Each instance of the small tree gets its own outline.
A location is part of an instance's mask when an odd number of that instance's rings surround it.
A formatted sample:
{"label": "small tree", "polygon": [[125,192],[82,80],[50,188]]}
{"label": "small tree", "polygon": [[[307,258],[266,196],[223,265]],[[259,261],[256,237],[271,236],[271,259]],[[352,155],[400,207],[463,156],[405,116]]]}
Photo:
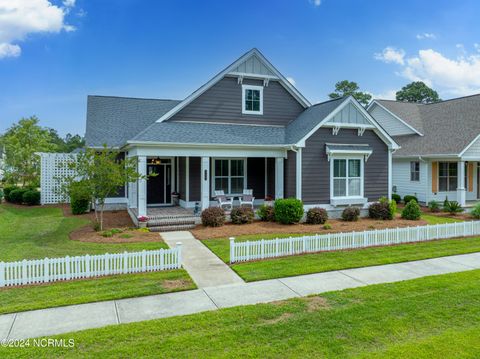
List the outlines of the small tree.
{"label": "small tree", "polygon": [[89,193],[95,206],[95,216],[96,220],[99,224],[100,230],[103,230],[103,214],[105,206],[105,200],[116,193],[120,187],[128,183],[134,182],[140,179],[146,179],[146,177],[139,174],[136,169],[136,159],[132,158],[118,159],[118,152],[104,145],[103,149],[87,149],[85,152],[78,154],[76,161],[72,161],[68,166],[76,173],[76,176],[69,176],[62,179],[64,186],[67,190],[71,187],[72,182],[80,183],[86,193]]}
{"label": "small tree", "polygon": [[396,92],[396,100],[400,101],[425,104],[438,102],[441,101],[437,92],[429,87],[422,81],[417,81],[406,85],[401,90]]}
{"label": "small tree", "polygon": [[54,152],[58,147],[53,143],[49,130],[45,129],[38,125],[39,120],[34,116],[28,118],[23,118],[9,128],[2,137],[0,142],[5,148],[5,160],[3,165],[7,182],[15,185],[20,184],[23,186],[30,185],[37,185],[39,176],[39,157],[34,153],[39,152]]}
{"label": "small tree", "polygon": [[357,83],[352,81],[345,80],[335,83],[335,91],[329,94],[330,99],[334,99],[351,95],[360,103],[364,106],[368,105],[368,104],[372,97],[371,95],[365,92],[359,91],[359,87]]}

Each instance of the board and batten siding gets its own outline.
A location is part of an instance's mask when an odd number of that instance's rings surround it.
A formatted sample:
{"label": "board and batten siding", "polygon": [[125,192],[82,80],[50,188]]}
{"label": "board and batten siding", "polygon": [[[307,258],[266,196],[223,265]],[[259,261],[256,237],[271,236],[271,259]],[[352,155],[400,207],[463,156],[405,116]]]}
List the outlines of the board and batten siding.
{"label": "board and batten siding", "polygon": [[[277,125],[284,126],[297,117],[304,109],[296,99],[288,93],[282,85],[277,81],[270,81],[268,85],[263,90],[263,115],[252,115],[242,114],[242,84],[239,84],[237,78],[229,77],[225,77],[193,101],[183,109],[173,116],[167,121],[197,121],[223,123],[235,123],[269,125]],[[243,84],[255,85],[262,86],[264,81],[244,79]]]}
{"label": "board and batten siding", "polygon": [[375,104],[369,111],[374,118],[387,132],[391,136],[396,136],[403,135],[414,134],[416,133],[403,123],[389,113],[379,105]]}
{"label": "board and batten siding", "polygon": [[467,158],[469,158],[480,159],[480,139],[477,139],[465,152],[462,157]]}
{"label": "board and batten siding", "polygon": [[302,199],[305,204],[330,204],[330,165],[326,153],[326,143],[351,144],[367,144],[372,147],[373,152],[364,166],[364,195],[370,202],[378,200],[381,196],[387,196],[388,192],[388,147],[374,131],[370,130],[366,130],[362,136],[358,136],[358,131],[355,129],[341,129],[337,135],[333,135],[331,129],[325,128],[321,128],[306,140],[305,148],[302,149]]}
{"label": "board and batten siding", "polygon": [[287,157],[284,161],[284,198],[296,197],[296,152],[292,151],[287,151]]}
{"label": "board and batten siding", "polygon": [[428,180],[429,177],[428,172],[429,163],[420,161],[420,181],[411,181],[410,165],[412,161],[408,160],[393,159],[392,164],[393,165],[392,172],[392,184],[396,189],[396,193],[400,195],[402,198],[406,195],[413,195],[418,198],[419,202],[426,203],[427,201],[427,187],[431,192],[431,181]]}

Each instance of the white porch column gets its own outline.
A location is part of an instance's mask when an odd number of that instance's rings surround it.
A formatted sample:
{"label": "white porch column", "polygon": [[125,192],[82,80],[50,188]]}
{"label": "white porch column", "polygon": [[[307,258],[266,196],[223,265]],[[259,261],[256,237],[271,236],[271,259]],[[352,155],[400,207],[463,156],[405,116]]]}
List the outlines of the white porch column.
{"label": "white porch column", "polygon": [[388,199],[391,200],[392,198],[393,176],[392,169],[393,169],[392,164],[392,149],[388,149]]}
{"label": "white porch column", "polygon": [[302,198],[302,148],[298,148],[297,152],[296,153],[296,198],[301,200]]}
{"label": "white porch column", "polygon": [[[146,179],[138,179],[138,216],[147,216],[147,184]],[[138,173],[144,176],[148,175],[147,174],[147,163],[146,156],[138,156]]]}
{"label": "white porch column", "polygon": [[207,208],[209,207],[210,197],[210,172],[209,174],[210,166],[210,157],[202,157],[201,160],[201,207],[202,211]]}
{"label": "white porch column", "polygon": [[457,199],[458,203],[462,206],[465,206],[466,202],[465,173],[465,161],[458,161],[457,164]]}
{"label": "white porch column", "polygon": [[282,157],[277,157],[275,163],[275,198],[283,198],[284,196],[284,158]]}

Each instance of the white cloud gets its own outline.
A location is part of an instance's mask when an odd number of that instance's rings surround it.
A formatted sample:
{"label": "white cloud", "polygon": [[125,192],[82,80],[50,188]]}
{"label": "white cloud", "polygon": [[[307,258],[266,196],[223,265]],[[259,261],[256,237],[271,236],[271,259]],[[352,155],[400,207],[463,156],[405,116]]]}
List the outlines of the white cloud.
{"label": "white cloud", "polygon": [[480,92],[480,54],[476,52],[472,54],[468,54],[463,45],[457,46],[461,53],[456,57],[448,57],[439,52],[432,49],[425,49],[419,50],[417,55],[403,59],[402,70],[397,73],[411,81],[422,81],[435,89],[448,95],[458,96],[467,95]]}
{"label": "white cloud", "polygon": [[396,94],[397,90],[396,90],[390,89],[392,90],[387,90],[384,92],[379,93],[377,94],[371,93],[373,99],[380,99],[391,100],[395,100],[396,98]]}
{"label": "white cloud", "polygon": [[16,57],[20,56],[21,52],[21,48],[17,45],[13,45],[8,43],[0,43],[0,59],[7,57]]}
{"label": "white cloud", "polygon": [[295,78],[290,77],[286,77],[287,80],[294,86],[295,86],[296,82],[294,79]]}
{"label": "white cloud", "polygon": [[68,31],[74,31],[74,27],[65,23],[65,18],[69,9],[75,5],[75,0],[63,0],[64,7],[60,7],[47,0],[0,0],[0,46],[7,55],[2,57],[11,56],[19,56],[22,50],[17,42],[25,40],[28,35],[38,33],[58,33],[63,30]]}
{"label": "white cloud", "polygon": [[402,65],[404,64],[404,60],[405,54],[404,50],[400,49],[398,49],[389,46],[384,49],[381,53],[375,53],[374,56],[375,59],[388,63],[396,63]]}
{"label": "white cloud", "polygon": [[436,39],[436,35],[432,33],[420,33],[422,34],[418,34],[417,33],[416,38],[420,40],[427,39]]}
{"label": "white cloud", "polygon": [[322,0],[310,0],[308,1],[316,7],[319,7],[321,4]]}

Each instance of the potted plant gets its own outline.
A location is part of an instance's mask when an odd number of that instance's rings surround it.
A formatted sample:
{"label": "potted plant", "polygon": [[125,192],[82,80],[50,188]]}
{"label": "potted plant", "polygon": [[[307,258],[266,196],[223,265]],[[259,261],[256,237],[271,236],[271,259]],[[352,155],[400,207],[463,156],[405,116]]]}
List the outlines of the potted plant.
{"label": "potted plant", "polygon": [[181,195],[177,192],[175,191],[171,193],[172,197],[172,201],[174,206],[178,206],[179,204],[179,195]]}
{"label": "potted plant", "polygon": [[273,206],[274,200],[273,202],[273,197],[269,195],[267,195],[264,200],[264,204],[268,206]]}
{"label": "potted plant", "polygon": [[146,228],[148,220],[148,217],[144,216],[140,216],[136,219],[138,219],[138,222],[139,228]]}

